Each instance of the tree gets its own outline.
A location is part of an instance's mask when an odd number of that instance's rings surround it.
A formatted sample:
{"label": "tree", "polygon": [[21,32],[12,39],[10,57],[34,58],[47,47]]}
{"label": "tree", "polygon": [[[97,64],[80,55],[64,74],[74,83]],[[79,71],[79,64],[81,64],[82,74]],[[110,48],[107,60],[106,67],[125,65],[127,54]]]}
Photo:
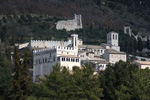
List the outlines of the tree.
{"label": "tree", "polygon": [[150,49],[150,39],[148,37],[147,40],[147,49]]}
{"label": "tree", "polygon": [[150,98],[150,78],[149,73],[150,75],[150,70],[148,69],[143,69],[145,70],[141,69],[141,70],[139,69],[138,71],[134,72],[131,79],[130,80],[128,85],[122,85],[118,88],[120,88],[119,91],[116,91],[116,95],[118,96],[118,100],[149,100]]}
{"label": "tree", "polygon": [[[30,84],[31,85],[30,81],[30,77],[28,67],[27,61],[28,63],[28,58],[25,57],[22,61],[21,58],[21,53],[20,55],[18,51],[16,48],[15,55],[15,66],[13,75],[13,79],[10,86],[10,100],[26,100],[31,90]],[[27,56],[26,53],[25,56]]]}
{"label": "tree", "polygon": [[90,65],[88,64],[87,64],[82,68],[84,69],[74,68],[73,72],[68,71],[65,67],[61,69],[60,65],[56,64],[58,65],[54,66],[53,72],[49,73],[51,74],[45,77],[47,78],[41,82],[40,85],[34,85],[35,87],[33,90],[32,95],[36,98],[42,98],[56,100],[70,100],[68,99],[75,100],[101,100],[101,97],[103,97],[102,91],[104,90],[100,87],[100,82],[98,77],[97,75],[93,75],[93,71]]}
{"label": "tree", "polygon": [[138,38],[138,50],[141,51],[143,50],[143,43],[141,39],[142,38]]}
{"label": "tree", "polygon": [[[121,86],[123,90],[124,89],[129,89],[124,87],[127,86],[129,84],[130,80],[132,77],[132,73],[136,71],[137,69],[138,71],[138,67],[135,65],[131,64],[128,62],[126,63],[121,61],[119,62],[114,65],[108,65],[105,71],[101,74],[100,75],[101,77],[100,78],[102,86],[100,86],[104,88],[104,99],[107,100],[123,100],[118,98],[120,97],[116,94],[118,94],[118,91],[122,91],[120,89]],[[129,98],[130,95],[126,95],[126,98]]]}
{"label": "tree", "polygon": [[150,75],[150,69],[140,69],[136,66],[138,65],[130,64],[128,61],[127,63],[123,62],[119,61],[121,62],[114,64],[116,65],[109,65],[107,69],[101,75],[101,82],[104,89],[104,100],[149,100],[150,98],[150,79],[149,73]]}
{"label": "tree", "polygon": [[0,100],[2,96],[4,99],[7,99],[9,91],[9,84],[11,80],[11,69],[10,64],[8,60],[9,59],[6,59],[5,55],[4,55],[0,53]]}
{"label": "tree", "polygon": [[73,100],[101,100],[101,99],[103,96],[103,89],[102,89],[100,84],[99,77],[98,75],[93,75],[94,71],[92,68],[91,64],[87,63],[83,66],[83,69],[81,70],[75,70],[73,75],[75,82],[75,87],[71,87],[74,88],[78,89],[76,90],[78,91],[74,94],[73,94],[75,99]]}

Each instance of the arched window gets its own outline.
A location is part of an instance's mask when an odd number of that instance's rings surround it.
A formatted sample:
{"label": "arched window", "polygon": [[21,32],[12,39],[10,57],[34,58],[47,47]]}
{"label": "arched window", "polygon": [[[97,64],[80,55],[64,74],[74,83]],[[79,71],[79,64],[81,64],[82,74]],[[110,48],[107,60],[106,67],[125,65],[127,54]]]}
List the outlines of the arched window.
{"label": "arched window", "polygon": [[113,41],[115,38],[114,33],[113,35]]}

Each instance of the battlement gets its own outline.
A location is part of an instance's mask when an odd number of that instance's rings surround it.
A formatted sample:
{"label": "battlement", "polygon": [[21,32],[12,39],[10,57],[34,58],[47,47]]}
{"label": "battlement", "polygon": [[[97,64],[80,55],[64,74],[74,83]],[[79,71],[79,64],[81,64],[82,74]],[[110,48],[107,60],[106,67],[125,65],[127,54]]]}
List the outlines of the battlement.
{"label": "battlement", "polygon": [[31,40],[30,45],[31,48],[50,48],[59,46],[63,46],[64,47],[69,45],[70,43],[71,45],[71,41],[56,41],[42,40]]}
{"label": "battlement", "polygon": [[42,42],[46,42],[57,43],[64,42],[64,43],[69,41],[58,41],[46,40],[31,40],[31,43],[35,43]]}
{"label": "battlement", "polygon": [[34,50],[33,52],[33,55],[40,54],[44,54],[45,53],[46,54],[48,52],[56,52],[56,48],[45,48],[43,49]]}

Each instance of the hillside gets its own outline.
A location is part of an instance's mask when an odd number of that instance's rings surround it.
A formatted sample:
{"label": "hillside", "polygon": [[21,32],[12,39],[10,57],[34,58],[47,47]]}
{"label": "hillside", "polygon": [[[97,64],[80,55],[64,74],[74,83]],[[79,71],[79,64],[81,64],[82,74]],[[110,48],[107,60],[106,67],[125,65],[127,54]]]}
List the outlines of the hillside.
{"label": "hillside", "polygon": [[[101,43],[106,42],[106,34],[111,31],[115,31],[119,33],[119,45],[121,46],[121,50],[131,54],[134,54],[144,56],[150,56],[150,52],[142,53],[142,50],[146,48],[150,50],[150,39],[146,42],[142,42],[139,37],[137,42],[134,37],[129,37],[129,35],[123,34],[123,25],[130,25],[134,32],[141,32],[144,36],[149,35],[150,31],[150,9],[148,0],[137,0],[131,3],[130,0],[81,0],[25,0],[1,0],[0,7],[0,41],[1,39],[3,44],[2,48],[5,48],[5,51],[9,56],[10,46],[12,46],[16,43],[22,43],[30,41],[31,39],[52,40],[66,40],[70,35],[70,34],[74,33],[78,34],[85,44],[95,44],[99,45]],[[66,19],[73,19],[75,13],[78,14],[82,14],[83,24],[84,29],[75,31],[67,32],[65,30],[57,31],[55,27],[55,23],[59,20]]]}
{"label": "hillside", "polygon": [[1,0],[0,7],[0,13],[1,15],[20,14],[35,14],[42,15],[40,14],[46,15],[63,17],[68,18],[72,18],[75,13],[84,15],[83,16],[83,22],[86,28],[86,25],[93,25],[94,27],[98,26],[99,27],[108,27],[114,30],[123,29],[121,28],[125,25],[131,25],[135,30],[140,31],[149,32],[150,30],[150,6],[149,8],[150,1],[146,0],[137,0],[133,2],[130,0],[81,0]]}

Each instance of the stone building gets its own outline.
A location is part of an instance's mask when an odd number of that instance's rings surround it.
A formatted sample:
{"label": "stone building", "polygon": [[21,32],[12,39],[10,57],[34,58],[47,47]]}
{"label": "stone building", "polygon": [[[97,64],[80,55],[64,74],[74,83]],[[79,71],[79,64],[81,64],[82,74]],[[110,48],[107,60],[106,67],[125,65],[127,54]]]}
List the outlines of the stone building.
{"label": "stone building", "polygon": [[[37,81],[39,77],[44,77],[44,75],[48,74],[53,70],[53,66],[57,63],[60,64],[61,67],[65,67],[69,70],[72,71],[72,70],[74,66],[78,66],[79,68],[86,62],[91,62],[94,66],[95,71],[98,71],[105,70],[107,66],[105,66],[109,63],[114,64],[119,61],[122,60],[122,61],[126,61],[126,53],[120,51],[120,47],[118,43],[118,33],[114,32],[111,32],[107,34],[107,43],[103,43],[99,45],[85,45],[81,39],[79,39],[77,34],[72,34],[68,41],[58,41],[38,40],[32,40],[28,43],[28,47],[33,51],[33,81]],[[22,46],[22,47],[26,47],[26,44]]]}
{"label": "stone building", "polygon": [[133,62],[133,63],[138,65],[140,69],[146,69],[146,68],[150,69],[150,61],[143,61],[137,60]]}
{"label": "stone building", "polygon": [[[72,41],[69,41],[71,40],[65,42],[59,41],[36,41],[32,40],[29,44],[29,48],[33,50],[33,81],[37,81],[39,77],[44,77],[44,75],[48,74],[52,71],[53,67],[56,63],[60,64],[60,66],[65,67],[69,70],[71,71],[72,70],[74,66],[81,67],[80,58],[78,56],[78,35],[74,34],[72,34],[71,37],[72,37]],[[62,44],[63,42],[63,46]],[[45,43],[46,42],[48,43]]]}
{"label": "stone building", "polygon": [[126,59],[126,53],[117,51],[112,49],[108,49],[110,50],[105,50],[104,57],[105,60],[110,63],[115,64],[115,63],[120,61],[121,60],[126,62],[127,57]]}
{"label": "stone building", "polygon": [[66,20],[58,21],[56,24],[56,28],[57,30],[61,30],[65,29],[67,31],[73,31],[77,29],[82,29],[83,28],[82,23],[82,16],[80,15],[76,15],[75,13],[74,18],[73,20]]}

